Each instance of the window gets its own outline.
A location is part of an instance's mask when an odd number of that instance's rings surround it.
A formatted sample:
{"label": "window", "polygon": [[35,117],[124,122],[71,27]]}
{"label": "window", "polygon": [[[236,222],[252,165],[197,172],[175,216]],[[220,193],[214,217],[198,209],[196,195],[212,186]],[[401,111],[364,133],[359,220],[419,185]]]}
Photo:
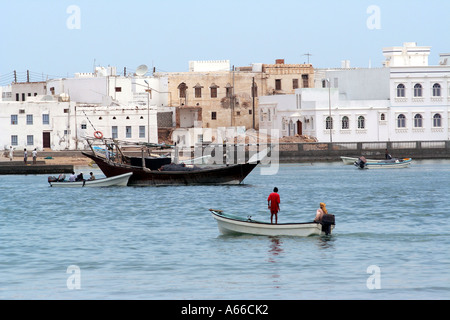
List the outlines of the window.
{"label": "window", "polygon": [[115,92],[122,92],[122,88],[120,87],[115,87]]}
{"label": "window", "polygon": [[16,101],[20,101],[20,94],[18,93],[16,93]]}
{"label": "window", "polygon": [[433,127],[437,128],[442,126],[442,118],[440,114],[435,114],[433,117]]}
{"label": "window", "polygon": [[211,98],[217,98],[218,94],[217,95],[218,90],[217,92],[217,87],[211,87],[210,90]]}
{"label": "window", "polygon": [[201,93],[201,87],[196,87],[195,90],[195,98],[201,98],[202,94]]}
{"label": "window", "polygon": [[437,83],[436,82],[433,86],[433,97],[440,97],[441,95],[441,85]]}
{"label": "window", "polygon": [[29,125],[33,125],[33,115],[26,115],[26,124]]}
{"label": "window", "polygon": [[27,145],[29,146],[33,146],[34,144],[34,136],[32,135],[27,135]]}
{"label": "window", "polygon": [[397,121],[397,127],[400,128],[405,128],[406,126],[406,118],[404,114],[400,114],[399,116],[398,114]]}
{"label": "window", "polygon": [[275,82],[275,90],[282,90],[281,83],[281,79],[276,79]]}
{"label": "window", "polygon": [[328,116],[326,119],[326,129],[329,130],[331,129],[332,131],[333,127],[333,121],[332,117]]}
{"label": "window", "polygon": [[130,126],[126,126],[126,138],[131,138],[132,136],[132,127]]}
{"label": "window", "polygon": [[85,124],[81,124],[81,129],[87,129],[87,125]]}
{"label": "window", "polygon": [[397,97],[405,97],[405,88],[404,84],[399,84],[397,87]]}
{"label": "window", "polygon": [[12,135],[11,138],[11,145],[13,146],[17,146],[18,144],[18,136],[16,135]]}
{"label": "window", "polygon": [[299,79],[293,79],[293,89],[298,89],[299,87]]}
{"label": "window", "polygon": [[303,88],[309,88],[309,78],[308,74],[303,74],[302,76]]}
{"label": "window", "polygon": [[215,112],[211,112],[211,120],[217,120],[217,113]]}
{"label": "window", "polygon": [[363,116],[359,116],[358,119],[358,129],[365,129],[365,117]]}
{"label": "window", "polygon": [[187,87],[185,83],[181,83],[178,87],[179,91],[179,97],[182,98],[186,98],[186,91]]}
{"label": "window", "polygon": [[17,125],[18,123],[18,115],[11,115],[11,125]]}
{"label": "window", "polygon": [[387,120],[386,119],[385,115],[383,112],[380,116],[380,120],[383,121]]}
{"label": "window", "polygon": [[139,138],[145,138],[145,126],[139,126]]}
{"label": "window", "polygon": [[112,137],[113,139],[117,139],[118,137],[118,127],[116,126],[112,126]]}
{"label": "window", "polygon": [[416,84],[414,87],[414,97],[422,97],[422,85],[420,84]]}
{"label": "window", "polygon": [[42,117],[42,121],[44,125],[48,125],[49,123],[49,114],[43,114]]}
{"label": "window", "polygon": [[422,126],[423,119],[422,115],[418,114],[417,113],[414,117],[414,127],[417,128],[422,128],[423,124]]}
{"label": "window", "polygon": [[345,117],[342,117],[342,129],[349,129],[349,118],[347,116],[343,116]]}

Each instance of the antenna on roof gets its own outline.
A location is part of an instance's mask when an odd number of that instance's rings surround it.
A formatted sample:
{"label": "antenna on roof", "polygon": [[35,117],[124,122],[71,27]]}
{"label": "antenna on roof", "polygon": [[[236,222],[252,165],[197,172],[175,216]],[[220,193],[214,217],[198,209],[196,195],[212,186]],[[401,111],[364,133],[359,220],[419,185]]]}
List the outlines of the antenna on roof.
{"label": "antenna on roof", "polygon": [[308,58],[308,62],[306,63],[310,64],[310,56],[312,56],[312,54],[308,53],[307,53],[302,56],[307,56]]}

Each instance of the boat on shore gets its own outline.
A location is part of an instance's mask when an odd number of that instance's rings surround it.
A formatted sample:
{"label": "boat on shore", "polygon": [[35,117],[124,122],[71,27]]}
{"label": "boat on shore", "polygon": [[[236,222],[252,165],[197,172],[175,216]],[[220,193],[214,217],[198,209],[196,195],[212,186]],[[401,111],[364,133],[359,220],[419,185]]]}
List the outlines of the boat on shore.
{"label": "boat on shore", "polygon": [[127,173],[109,178],[90,180],[74,181],[74,182],[62,180],[61,178],[49,177],[48,180],[50,187],[79,188],[80,187],[99,187],[122,186],[127,186],[129,179],[132,175],[132,173]]}
{"label": "boat on shore", "polygon": [[412,158],[394,159],[383,160],[375,162],[370,162],[363,157],[360,157],[354,164],[357,168],[362,169],[387,169],[400,168],[404,168],[409,167],[412,162]]}
{"label": "boat on shore", "polygon": [[[107,139],[103,139],[87,140],[91,148],[91,152],[82,152],[83,155],[93,160],[107,177],[112,177],[128,173],[133,173],[127,184],[131,186],[157,186],[180,185],[222,185],[227,184],[236,185],[241,184],[244,180],[260,162],[260,160],[250,161],[243,164],[224,165],[204,166],[199,166],[182,163],[174,163],[170,157],[166,155],[158,156],[151,156],[151,148],[169,148],[168,146],[140,143],[142,144],[129,144],[125,146],[134,150],[134,155],[126,155],[123,149],[125,147],[119,144],[117,140]],[[92,147],[95,142],[99,142],[105,145],[103,152],[99,152]],[[137,152],[141,156],[136,156]]]}
{"label": "boat on shore", "polygon": [[219,231],[224,235],[237,234],[244,234],[270,236],[285,236],[306,237],[316,235],[321,235],[330,234],[334,228],[335,224],[335,220],[334,215],[328,214],[325,216],[329,216],[321,223],[314,222],[296,223],[292,223],[272,224],[268,222],[263,222],[254,220],[250,217],[244,218],[239,217],[225,213],[221,210],[209,209],[213,217],[217,222]]}

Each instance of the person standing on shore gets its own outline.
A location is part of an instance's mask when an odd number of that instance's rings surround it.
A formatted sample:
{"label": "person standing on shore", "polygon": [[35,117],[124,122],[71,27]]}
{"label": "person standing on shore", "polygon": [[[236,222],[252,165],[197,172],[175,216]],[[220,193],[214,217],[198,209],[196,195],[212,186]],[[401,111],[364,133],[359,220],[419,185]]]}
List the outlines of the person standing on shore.
{"label": "person standing on shore", "polygon": [[36,147],[32,152],[33,164],[36,164],[37,156],[37,152]]}
{"label": "person standing on shore", "polygon": [[12,146],[10,146],[9,153],[9,158],[11,162],[13,159],[13,152],[14,150]]}
{"label": "person standing on shore", "polygon": [[268,208],[270,209],[271,215],[271,224],[273,224],[273,218],[275,215],[275,224],[277,224],[277,215],[280,210],[280,197],[278,193],[278,189],[276,186],[273,190],[273,191],[269,196],[267,200],[268,200]]}
{"label": "person standing on shore", "polygon": [[27,163],[27,154],[28,156],[27,151],[25,147],[24,152],[24,160],[25,166]]}

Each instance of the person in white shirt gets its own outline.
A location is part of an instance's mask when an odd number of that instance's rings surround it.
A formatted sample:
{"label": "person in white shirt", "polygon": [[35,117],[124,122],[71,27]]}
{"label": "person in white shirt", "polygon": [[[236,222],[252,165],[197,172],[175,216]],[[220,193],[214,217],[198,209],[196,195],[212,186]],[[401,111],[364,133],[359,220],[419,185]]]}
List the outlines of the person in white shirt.
{"label": "person in white shirt", "polygon": [[37,156],[37,152],[36,148],[32,151],[33,163],[34,164],[36,164]]}
{"label": "person in white shirt", "polygon": [[74,172],[73,171],[69,178],[69,182],[75,182],[76,180],[76,176]]}

